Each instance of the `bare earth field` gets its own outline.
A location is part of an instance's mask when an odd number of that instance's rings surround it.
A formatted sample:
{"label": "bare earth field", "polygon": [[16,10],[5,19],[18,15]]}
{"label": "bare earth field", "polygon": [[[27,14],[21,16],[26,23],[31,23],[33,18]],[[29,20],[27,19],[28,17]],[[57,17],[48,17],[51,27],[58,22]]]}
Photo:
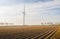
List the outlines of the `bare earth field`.
{"label": "bare earth field", "polygon": [[0,39],[60,39],[60,26],[7,26],[3,27],[5,26],[0,26]]}

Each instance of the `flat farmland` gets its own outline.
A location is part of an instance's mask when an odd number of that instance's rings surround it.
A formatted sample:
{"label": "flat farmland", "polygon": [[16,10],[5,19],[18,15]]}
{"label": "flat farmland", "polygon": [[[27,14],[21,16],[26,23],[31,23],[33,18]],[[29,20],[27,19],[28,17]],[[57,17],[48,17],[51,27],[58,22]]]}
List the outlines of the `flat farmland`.
{"label": "flat farmland", "polygon": [[60,37],[60,27],[58,26],[1,26],[0,29],[0,39],[56,39]]}

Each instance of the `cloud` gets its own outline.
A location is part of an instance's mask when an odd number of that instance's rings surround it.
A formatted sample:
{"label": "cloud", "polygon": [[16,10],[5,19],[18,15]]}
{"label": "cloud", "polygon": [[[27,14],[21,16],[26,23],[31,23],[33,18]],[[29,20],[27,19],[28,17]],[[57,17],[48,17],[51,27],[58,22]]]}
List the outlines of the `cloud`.
{"label": "cloud", "polygon": [[[26,24],[40,24],[42,22],[60,22],[60,17],[59,19],[60,15],[60,10],[59,12],[60,8],[60,0],[32,0],[34,1],[30,0],[29,1],[27,0],[26,1],[27,3],[25,5],[26,18],[25,22],[26,20]],[[24,10],[24,6],[23,1],[25,0],[7,0],[3,1],[5,0],[0,0],[1,1],[0,4],[0,19],[1,17],[0,21],[3,22],[12,22],[16,24],[22,24],[22,22],[23,20],[22,21],[23,17],[22,19],[23,15],[22,14]],[[31,2],[32,2],[32,3],[31,4]],[[6,4],[7,4],[7,5],[6,6]]]}
{"label": "cloud", "polygon": [[[17,24],[22,24],[22,15],[21,15],[23,11],[23,8],[22,10],[23,6],[24,5],[19,4],[21,5],[15,5],[11,6],[13,5],[9,6],[0,6],[0,22],[9,22]],[[22,6],[22,7],[21,7],[21,6]]]}
{"label": "cloud", "polygon": [[0,0],[0,5],[10,5],[21,4],[25,2],[26,3],[30,4],[34,3],[43,2],[54,1],[52,0]]}
{"label": "cloud", "polygon": [[[38,3],[30,5],[29,6],[31,7],[27,8],[30,10],[26,10],[28,11],[28,16],[29,16],[31,21],[29,21],[33,24],[34,23],[36,23],[36,20],[38,24],[41,22],[60,22],[59,19],[60,21],[59,15],[60,17],[60,8],[59,10],[60,6],[60,0],[54,0],[54,1],[43,3]],[[31,22],[34,20],[35,20],[33,23]],[[32,8],[32,6],[33,6],[33,7]],[[29,9],[29,8],[30,8],[31,9]],[[31,19],[32,19],[33,20],[31,20]],[[38,21],[39,21],[39,22],[38,23]]]}

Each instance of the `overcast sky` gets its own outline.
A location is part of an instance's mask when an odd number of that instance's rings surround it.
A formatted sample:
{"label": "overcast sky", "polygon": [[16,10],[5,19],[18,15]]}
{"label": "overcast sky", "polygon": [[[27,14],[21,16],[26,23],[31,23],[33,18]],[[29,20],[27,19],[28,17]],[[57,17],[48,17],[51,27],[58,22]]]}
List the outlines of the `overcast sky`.
{"label": "overcast sky", "polygon": [[27,25],[28,24],[40,24],[42,22],[60,22],[60,0],[0,0],[0,22],[8,22],[18,24],[22,24],[23,19],[22,21],[23,16],[24,4],[25,2],[25,7],[26,17],[26,21],[25,19]]}

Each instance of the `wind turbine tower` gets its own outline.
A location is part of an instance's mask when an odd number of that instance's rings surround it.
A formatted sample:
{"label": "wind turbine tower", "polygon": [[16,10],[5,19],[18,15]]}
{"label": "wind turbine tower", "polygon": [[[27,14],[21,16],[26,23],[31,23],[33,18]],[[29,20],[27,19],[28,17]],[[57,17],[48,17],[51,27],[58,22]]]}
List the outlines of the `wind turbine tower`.
{"label": "wind turbine tower", "polygon": [[25,4],[24,2],[24,6],[23,15],[23,25],[25,25]]}

